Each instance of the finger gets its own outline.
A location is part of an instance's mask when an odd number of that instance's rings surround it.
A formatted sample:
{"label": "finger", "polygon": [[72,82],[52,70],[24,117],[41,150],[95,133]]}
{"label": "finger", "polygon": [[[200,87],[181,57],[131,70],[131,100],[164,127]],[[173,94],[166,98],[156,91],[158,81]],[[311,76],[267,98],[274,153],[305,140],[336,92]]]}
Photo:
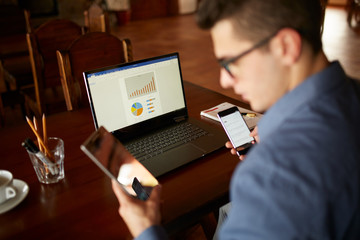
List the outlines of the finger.
{"label": "finger", "polygon": [[233,146],[230,141],[227,141],[225,144],[226,148],[233,148]]}
{"label": "finger", "polygon": [[162,188],[161,185],[156,185],[152,190],[150,195],[149,200],[159,203],[160,201]]}
{"label": "finger", "polygon": [[255,141],[259,143],[260,141],[260,139],[258,133],[258,127],[256,126],[250,134],[250,136],[255,138]]}
{"label": "finger", "polygon": [[127,195],[116,180],[112,179],[112,188],[119,202],[120,205],[123,201],[123,203],[128,199],[131,197]]}
{"label": "finger", "polygon": [[231,152],[232,155],[237,155],[237,152],[233,147],[230,152]]}
{"label": "finger", "polygon": [[250,136],[254,137],[258,135],[258,127],[257,126],[253,129],[254,130],[250,132]]}
{"label": "finger", "polygon": [[119,190],[120,190],[117,182],[115,182],[117,181],[113,179],[111,180],[112,186],[112,188],[115,195],[118,199],[119,201],[119,194],[120,196]]}

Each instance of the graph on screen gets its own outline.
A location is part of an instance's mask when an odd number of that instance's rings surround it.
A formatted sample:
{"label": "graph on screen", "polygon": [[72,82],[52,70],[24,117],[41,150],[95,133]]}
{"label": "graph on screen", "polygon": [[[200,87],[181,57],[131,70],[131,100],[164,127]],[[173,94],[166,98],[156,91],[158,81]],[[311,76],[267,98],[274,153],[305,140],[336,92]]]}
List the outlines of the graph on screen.
{"label": "graph on screen", "polygon": [[146,106],[149,114],[155,112],[155,108],[154,104],[155,98],[150,98],[152,99],[147,99],[146,102]]}
{"label": "graph on screen", "polygon": [[149,72],[149,73],[139,75],[131,77],[125,79],[126,88],[128,96],[128,99],[136,98],[139,97],[144,96],[157,91],[156,85],[155,82],[155,77],[153,72]]}
{"label": "graph on screen", "polygon": [[143,111],[143,107],[141,103],[137,102],[133,104],[131,108],[131,111],[134,116],[139,116],[141,115]]}

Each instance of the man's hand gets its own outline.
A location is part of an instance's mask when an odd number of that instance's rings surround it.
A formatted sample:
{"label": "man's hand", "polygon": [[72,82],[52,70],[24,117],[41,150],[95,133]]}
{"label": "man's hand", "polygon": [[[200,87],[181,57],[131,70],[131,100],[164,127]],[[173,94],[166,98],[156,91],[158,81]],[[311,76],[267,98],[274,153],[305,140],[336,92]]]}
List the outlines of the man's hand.
{"label": "man's hand", "polygon": [[[256,142],[259,143],[260,141],[260,139],[258,135],[258,127],[256,126],[253,130],[249,135],[249,136],[254,137]],[[227,141],[225,144],[226,147],[229,148],[232,155],[237,155],[237,151],[233,146],[230,141]],[[240,154],[239,158],[242,162],[245,159],[246,155],[241,155]],[[237,150],[241,150],[243,149],[239,149]]]}
{"label": "man's hand", "polygon": [[161,187],[162,186],[158,185],[154,187],[148,200],[144,201],[134,198],[126,194],[121,188],[115,180],[112,180],[112,188],[118,200],[120,205],[119,209],[119,213],[122,218],[127,225],[130,231],[134,238],[138,237],[142,232],[151,226],[155,225],[159,225],[161,220],[160,211],[160,205]]}

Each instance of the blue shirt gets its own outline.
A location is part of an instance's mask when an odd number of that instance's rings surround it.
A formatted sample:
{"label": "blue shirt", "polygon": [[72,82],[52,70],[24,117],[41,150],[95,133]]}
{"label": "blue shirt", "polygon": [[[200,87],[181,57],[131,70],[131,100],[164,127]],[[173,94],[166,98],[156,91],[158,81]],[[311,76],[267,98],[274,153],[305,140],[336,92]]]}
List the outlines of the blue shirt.
{"label": "blue shirt", "polygon": [[[232,207],[220,233],[220,239],[343,239],[349,230],[349,226],[354,223],[354,219],[360,217],[359,207],[360,147],[360,104],[352,86],[338,62],[334,62],[327,68],[321,72],[310,77],[293,90],[285,95],[267,111],[258,126],[260,141],[250,152],[244,162],[238,165],[232,178],[230,189],[230,198],[232,202]],[[138,239],[159,239],[164,238],[164,230],[157,226],[145,230]],[[355,232],[360,232],[360,226],[355,224]],[[350,234],[349,239],[353,239]]]}
{"label": "blue shirt", "polygon": [[232,208],[220,234],[221,239],[343,239],[354,216],[359,216],[359,196],[360,126],[360,104],[352,86],[338,62],[334,62],[325,70],[308,78],[300,85],[284,96],[268,110],[258,125],[260,143],[249,154],[244,162],[236,168],[231,184],[231,192]]}

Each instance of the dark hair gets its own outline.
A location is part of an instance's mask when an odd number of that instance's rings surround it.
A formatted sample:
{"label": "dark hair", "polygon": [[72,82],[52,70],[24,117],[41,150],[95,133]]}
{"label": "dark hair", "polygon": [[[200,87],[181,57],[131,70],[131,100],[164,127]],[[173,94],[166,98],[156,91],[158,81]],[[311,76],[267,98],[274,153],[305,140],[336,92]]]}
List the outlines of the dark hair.
{"label": "dark hair", "polygon": [[291,28],[299,32],[303,39],[311,45],[315,53],[321,50],[322,46],[321,39],[321,31],[323,20],[323,11],[320,0],[202,0],[197,13],[196,17],[198,24],[201,28],[208,29],[212,28],[217,22],[224,19],[229,19],[232,23],[238,34],[251,41],[255,42],[267,37],[283,28]]}

